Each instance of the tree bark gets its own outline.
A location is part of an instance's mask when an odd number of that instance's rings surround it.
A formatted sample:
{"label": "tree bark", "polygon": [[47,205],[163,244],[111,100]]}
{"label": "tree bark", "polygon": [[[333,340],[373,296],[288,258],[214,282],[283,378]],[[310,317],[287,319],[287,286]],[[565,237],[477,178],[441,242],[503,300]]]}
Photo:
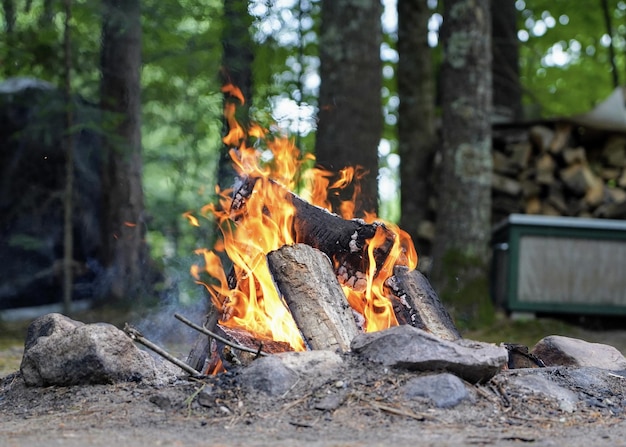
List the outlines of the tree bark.
{"label": "tree bark", "polygon": [[493,95],[494,111],[497,118],[503,121],[515,121],[523,118],[520,77],[519,70],[519,42],[517,36],[517,11],[515,5],[515,0],[490,0],[490,7],[492,18],[492,44],[493,62],[492,66],[493,76]]}
{"label": "tree bark", "polygon": [[[319,97],[318,126],[315,149],[318,163],[325,168],[336,172],[346,167],[359,165],[369,172],[361,182],[361,195],[356,204],[355,215],[359,216],[364,211],[376,211],[378,198],[378,147],[382,134],[382,63],[380,57],[380,47],[382,40],[381,14],[382,6],[380,0],[323,0],[321,8],[322,22],[320,36],[320,73],[321,81]],[[339,197],[344,200],[352,197],[353,190],[346,190]],[[338,210],[338,201],[333,196],[331,200],[334,210]]]}
{"label": "tree bark", "polygon": [[[236,119],[246,129],[250,122],[249,112],[252,99],[252,66],[254,58],[253,45],[250,33],[250,27],[252,23],[252,18],[248,12],[248,1],[242,0],[231,0],[224,2],[224,9],[222,37],[223,48],[221,76],[223,84],[232,84],[240,89],[245,100],[244,104],[236,102]],[[232,161],[229,155],[229,149],[226,145],[220,155],[218,166],[218,183],[223,190],[232,186],[236,174],[232,166]],[[224,96],[224,104],[234,100],[227,92]],[[228,132],[228,123],[224,119],[224,135]]]}
{"label": "tree bark", "polygon": [[398,91],[400,100],[398,122],[398,152],[401,158],[400,170],[401,214],[400,226],[410,234],[420,255],[430,254],[430,242],[418,238],[418,228],[423,221],[435,218],[429,214],[429,200],[433,194],[432,188],[433,156],[438,142],[435,125],[435,84],[433,76],[431,49],[428,44],[428,23],[431,13],[425,0],[398,0],[398,47],[399,58],[397,71]]}
{"label": "tree bark", "polygon": [[442,169],[439,188],[440,194],[437,221],[437,234],[433,250],[433,282],[438,287],[443,298],[456,291],[460,293],[479,280],[486,284],[486,267],[489,255],[492,167],[491,146],[491,125],[492,97],[490,27],[489,0],[449,0],[445,2],[442,36],[444,55],[442,69],[443,128]]}
{"label": "tree bark", "polygon": [[102,177],[103,190],[108,192],[104,195],[103,218],[103,260],[111,281],[109,295],[117,299],[132,295],[142,287],[145,270],[149,269],[147,261],[148,254],[145,242],[144,201],[142,186],[142,156],[140,122],[140,95],[141,41],[140,0],[103,0],[103,20],[101,62],[101,106],[105,113],[105,153]]}
{"label": "tree bark", "polygon": [[400,324],[408,324],[429,332],[443,339],[454,341],[462,337],[447,310],[443,305],[425,276],[417,270],[411,270],[404,266],[395,266],[394,275],[388,279],[386,283],[391,289],[397,300],[393,300],[395,314]]}
{"label": "tree bark", "polygon": [[63,49],[64,57],[64,71],[65,121],[65,130],[64,141],[66,158],[65,169],[64,218],[64,231],[63,235],[64,243],[63,286],[63,309],[65,314],[70,315],[72,308],[74,248],[73,228],[74,162],[74,153],[72,129],[73,125],[73,109],[71,79],[72,60],[71,56],[71,27],[72,5],[71,0],[64,0],[64,8],[65,12],[64,23]]}

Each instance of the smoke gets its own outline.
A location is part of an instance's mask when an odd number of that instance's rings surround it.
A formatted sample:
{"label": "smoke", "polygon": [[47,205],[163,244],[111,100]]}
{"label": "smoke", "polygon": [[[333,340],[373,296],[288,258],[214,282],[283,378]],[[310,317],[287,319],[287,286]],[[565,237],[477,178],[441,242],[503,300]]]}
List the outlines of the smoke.
{"label": "smoke", "polygon": [[145,337],[154,343],[170,351],[172,355],[183,358],[188,354],[199,333],[185,325],[173,316],[178,313],[194,322],[201,325],[207,312],[207,308],[210,298],[206,291],[202,286],[195,284],[189,272],[190,259],[185,258],[165,268],[166,280],[165,289],[162,293],[158,303],[148,309],[132,323]]}

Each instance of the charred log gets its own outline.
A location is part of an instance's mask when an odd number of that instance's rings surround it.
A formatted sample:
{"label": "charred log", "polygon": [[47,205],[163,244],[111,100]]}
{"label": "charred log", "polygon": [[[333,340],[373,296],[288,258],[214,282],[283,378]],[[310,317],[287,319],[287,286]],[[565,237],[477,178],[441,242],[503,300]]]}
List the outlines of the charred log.
{"label": "charred log", "polygon": [[275,354],[283,352],[294,351],[288,343],[265,338],[260,338],[241,328],[231,328],[218,324],[216,328],[216,333],[225,339],[232,341],[232,345],[248,348],[247,350],[237,348],[220,341],[216,341],[216,351],[225,368],[228,369],[234,366],[247,366],[262,354]]}
{"label": "charred log", "polygon": [[452,319],[428,281],[424,275],[417,270],[411,270],[403,266],[395,266],[394,275],[387,280],[386,284],[392,291],[396,298],[393,302],[394,311],[400,324],[408,324],[429,332],[443,339],[450,340],[460,340],[461,336]]}
{"label": "charred log", "polygon": [[[394,235],[382,222],[367,223],[361,219],[345,219],[320,207],[310,204],[271,180],[269,184],[276,189],[278,193],[289,199],[295,208],[295,212],[293,224],[293,235],[296,242],[308,245],[321,251],[347,270],[349,276],[353,276],[356,272],[366,272],[368,267],[367,243],[379,230],[385,234],[385,242],[374,250],[374,258],[378,268],[382,266],[394,243]],[[231,210],[235,216],[245,210],[246,202],[252,193],[258,178],[247,177],[234,192]]]}

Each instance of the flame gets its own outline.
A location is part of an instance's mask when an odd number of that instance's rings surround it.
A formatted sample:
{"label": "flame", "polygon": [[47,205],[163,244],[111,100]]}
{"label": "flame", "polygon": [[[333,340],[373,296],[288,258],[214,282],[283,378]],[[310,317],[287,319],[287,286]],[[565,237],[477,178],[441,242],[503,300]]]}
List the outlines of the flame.
{"label": "flame", "polygon": [[[195,252],[204,259],[202,265],[193,265],[190,272],[198,283],[204,285],[211,295],[213,303],[221,312],[220,325],[246,329],[260,339],[265,338],[289,343],[294,350],[305,350],[305,345],[297,327],[275,286],[264,255],[282,246],[294,244],[293,223],[295,212],[289,191],[297,189],[296,179],[303,178],[306,189],[299,195],[314,204],[332,211],[328,196],[328,191],[334,194],[351,184],[353,192],[351,199],[340,202],[339,210],[343,218],[353,218],[355,201],[360,192],[359,181],[367,172],[361,168],[346,168],[337,175],[314,167],[301,174],[303,162],[315,159],[310,155],[302,155],[288,137],[270,135],[268,131],[255,124],[245,131],[235,119],[235,103],[227,102],[223,111],[230,128],[223,140],[229,147],[234,169],[244,183],[223,191],[216,187],[219,203],[205,205],[200,211],[202,215],[213,215],[223,236],[212,250],[200,249]],[[342,285],[350,306],[364,318],[363,329],[368,332],[384,329],[397,324],[385,281],[392,275],[395,264],[416,268],[417,256],[409,235],[393,224],[385,222],[377,227],[376,233],[367,243],[368,272],[359,272]],[[228,85],[222,90],[243,102],[243,97],[236,87]],[[265,146],[268,150],[248,147],[245,142],[247,137],[259,138],[259,147]],[[227,275],[219,253],[223,253],[233,264]],[[198,225],[198,219],[188,212],[183,215],[194,225]],[[376,222],[376,215],[364,215],[366,222]],[[380,252],[389,253],[381,262],[376,255]],[[242,187],[246,194],[237,196]]]}

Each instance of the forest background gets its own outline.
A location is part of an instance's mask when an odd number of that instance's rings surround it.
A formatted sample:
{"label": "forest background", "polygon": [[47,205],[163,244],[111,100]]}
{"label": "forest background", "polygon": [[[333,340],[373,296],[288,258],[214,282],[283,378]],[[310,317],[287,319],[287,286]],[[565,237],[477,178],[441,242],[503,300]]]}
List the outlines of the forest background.
{"label": "forest background", "polygon": [[[196,260],[194,249],[214,242],[214,226],[191,227],[182,214],[215,200],[214,185],[233,181],[225,162],[222,85],[229,79],[241,88],[248,102],[237,113],[242,123],[256,122],[279,133],[288,133],[304,153],[314,153],[322,166],[337,169],[349,164],[363,166],[371,172],[361,210],[377,210],[381,217],[398,223],[414,237],[419,254],[435,258],[431,277],[445,300],[448,289],[488,304],[488,268],[490,228],[490,129],[493,122],[571,115],[589,110],[621,84],[625,70],[626,2],[614,0],[581,0],[574,6],[565,0],[387,1],[327,0],[226,1],[208,0],[104,0],[97,2],[74,0],[2,0],[3,37],[0,43],[0,79],[23,76],[40,78],[107,111],[110,119],[95,123],[107,142],[102,182],[109,194],[103,209],[103,232],[124,231],[126,245],[104,244],[102,258],[119,273],[106,294],[118,299],[154,293],[146,287],[146,270],[159,271],[161,289],[174,290],[175,300],[185,303],[197,300],[202,293],[189,278],[189,266]],[[422,246],[418,236],[419,223],[427,219],[433,197],[437,197],[437,239],[432,246]],[[434,192],[424,180],[436,171]],[[68,113],[67,136],[77,131]],[[468,115],[458,114],[459,99],[467,106]],[[66,262],[66,281],[71,281],[71,262]],[[71,154],[71,138],[65,147]]]}

